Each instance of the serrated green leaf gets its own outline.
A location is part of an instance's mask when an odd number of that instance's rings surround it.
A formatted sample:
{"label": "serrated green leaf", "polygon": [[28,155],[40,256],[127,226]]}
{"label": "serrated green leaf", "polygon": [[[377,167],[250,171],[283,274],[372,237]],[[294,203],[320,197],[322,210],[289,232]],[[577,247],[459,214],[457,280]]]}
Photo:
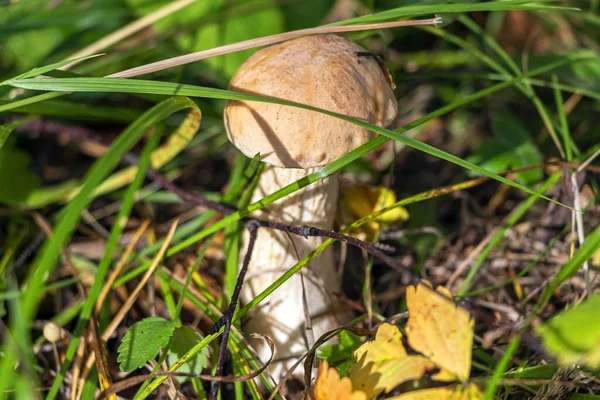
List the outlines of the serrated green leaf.
{"label": "serrated green leaf", "polygon": [[124,337],[118,349],[118,359],[120,370],[124,372],[129,372],[141,367],[147,362],[153,359],[157,356],[160,349],[165,347],[169,342],[174,332],[175,326],[172,322],[160,317],[148,317],[132,325]]}
{"label": "serrated green leaf", "polygon": [[[192,329],[186,326],[176,328],[172,336],[167,356],[168,364],[171,365],[179,359],[198,343],[202,340],[202,336]],[[203,369],[207,367],[209,355],[208,348],[204,348],[179,368],[178,372],[200,375]],[[176,377],[176,380],[181,383],[189,379],[188,377]]]}
{"label": "serrated green leaf", "polygon": [[582,364],[597,369],[600,365],[600,293],[571,309],[562,312],[537,328],[537,334],[541,336],[547,350],[558,359],[559,363],[566,365]]}

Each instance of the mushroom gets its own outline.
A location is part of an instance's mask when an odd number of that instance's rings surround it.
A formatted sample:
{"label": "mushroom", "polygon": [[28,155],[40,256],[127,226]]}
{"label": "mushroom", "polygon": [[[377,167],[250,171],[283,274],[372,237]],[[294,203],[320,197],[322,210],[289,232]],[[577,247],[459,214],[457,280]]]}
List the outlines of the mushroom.
{"label": "mushroom", "polygon": [[[385,71],[377,60],[355,43],[335,35],[316,35],[303,37],[262,49],[249,58],[239,69],[230,83],[231,90],[279,98],[320,108],[386,127],[397,117],[397,103]],[[276,104],[250,101],[227,101],[223,118],[229,139],[245,156],[252,157],[258,153],[267,166],[261,176],[252,198],[256,201],[336,160],[374,137],[371,131],[334,117],[300,108]],[[302,271],[302,277],[297,273],[266,299],[267,303],[254,315],[244,329],[269,336],[275,342],[277,358],[286,360],[272,365],[270,371],[276,379],[305,353],[311,340],[305,329],[305,301],[315,338],[343,323],[343,315],[334,297],[342,285],[337,274],[333,249],[329,247]],[[269,229],[259,229],[241,300],[249,301],[275,281],[285,271],[323,242],[321,237],[304,238]],[[339,182],[337,175],[332,175],[269,205],[255,216],[296,226],[306,225],[329,230],[333,229],[338,199]],[[257,342],[260,357],[268,358],[270,350]]]}

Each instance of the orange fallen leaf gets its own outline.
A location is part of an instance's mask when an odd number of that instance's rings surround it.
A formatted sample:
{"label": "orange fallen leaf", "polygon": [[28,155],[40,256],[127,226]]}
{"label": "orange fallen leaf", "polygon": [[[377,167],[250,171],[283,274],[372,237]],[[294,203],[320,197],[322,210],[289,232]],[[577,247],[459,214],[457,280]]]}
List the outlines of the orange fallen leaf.
{"label": "orange fallen leaf", "polygon": [[352,381],[346,377],[340,378],[338,371],[334,367],[330,368],[326,360],[323,360],[320,364],[315,384],[313,388],[313,396],[315,400],[367,400],[367,395],[363,392],[359,390],[355,391],[352,390]]}
{"label": "orange fallen leaf", "polygon": [[[407,288],[407,307],[409,311],[409,317],[406,327],[408,342],[411,347],[463,382],[469,378],[471,367],[471,355],[474,323],[467,310],[457,306],[452,299],[450,292],[441,286],[435,292],[427,281],[415,287],[411,286]],[[445,379],[443,375],[437,379]]]}

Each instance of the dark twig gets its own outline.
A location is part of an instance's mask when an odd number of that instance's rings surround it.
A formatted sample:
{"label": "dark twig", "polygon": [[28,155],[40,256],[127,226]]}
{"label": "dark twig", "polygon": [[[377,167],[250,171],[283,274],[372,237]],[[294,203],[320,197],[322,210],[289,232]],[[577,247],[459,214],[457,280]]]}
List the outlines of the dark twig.
{"label": "dark twig", "polygon": [[[223,335],[220,348],[215,376],[221,376],[223,373],[223,367],[228,345],[228,340],[235,309],[239,300],[240,293],[251,258],[257,236],[257,232],[260,225],[251,220],[246,226],[250,234],[247,251],[243,263],[242,267],[239,272],[234,290],[227,311],[215,324],[211,330],[211,334],[219,331],[224,326]],[[214,381],[211,387],[210,399],[215,400],[220,386],[220,382]]]}

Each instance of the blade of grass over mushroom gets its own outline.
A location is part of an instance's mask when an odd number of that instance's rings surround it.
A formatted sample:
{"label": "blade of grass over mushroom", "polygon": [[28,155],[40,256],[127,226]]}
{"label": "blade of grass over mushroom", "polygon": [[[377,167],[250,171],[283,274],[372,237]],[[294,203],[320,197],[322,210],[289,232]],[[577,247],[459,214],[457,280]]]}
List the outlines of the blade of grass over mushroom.
{"label": "blade of grass over mushroom", "polygon": [[[166,254],[170,256],[191,245],[247,215],[290,194],[299,189],[329,176],[370,151],[385,143],[388,139],[381,136],[368,142],[318,171],[289,185],[253,204],[221,219],[209,227],[196,233],[169,249]],[[503,82],[473,94],[439,109],[400,128],[395,131],[401,133],[405,132],[416,127],[484,97],[513,85],[519,78]],[[131,271],[115,283],[120,284],[139,275],[149,266],[147,262],[136,269]],[[530,72],[527,76],[532,76],[552,69],[562,65],[569,64],[565,60]],[[151,254],[150,250],[145,254]]]}
{"label": "blade of grass over mushroom", "polygon": [[[456,297],[463,297],[473,283],[473,278],[493,248],[496,247],[505,234],[506,230],[515,225],[535,203],[538,199],[538,197],[532,195],[517,208],[514,210],[506,221],[495,234],[490,242],[486,246],[469,271]],[[553,175],[546,180],[539,190],[538,193],[542,194],[546,192],[560,181],[561,175],[560,173]]]}
{"label": "blade of grass over mushroom", "polygon": [[[39,301],[39,292],[43,286],[44,281],[54,267],[61,250],[72,234],[83,209],[90,200],[90,194],[94,189],[110,172],[116,165],[119,160],[151,127],[171,114],[186,108],[196,108],[196,104],[186,98],[172,98],[164,101],[147,112],[126,129],[113,143],[111,147],[92,167],[87,174],[80,192],[64,209],[55,227],[53,236],[46,241],[34,261],[31,268],[32,272],[27,282],[27,287],[23,300],[23,313],[26,322],[31,321],[37,309]],[[56,379],[50,398],[54,397],[60,385],[61,379]],[[27,345],[27,338],[19,337],[19,346]],[[3,362],[2,369],[12,368],[12,362]],[[95,284],[101,285],[103,280],[101,276],[96,275]],[[75,348],[67,355],[72,358],[75,352]],[[92,302],[85,312],[91,312]],[[66,369],[62,368],[63,375]]]}
{"label": "blade of grass over mushroom", "polygon": [[[243,217],[269,204],[319,180],[329,176],[365,154],[385,143],[388,139],[381,136],[368,142],[328,165],[322,169],[305,177],[246,207],[241,209],[237,212],[227,216],[219,221],[184,240],[167,251],[168,256],[172,255],[206,237],[211,234],[220,230]],[[509,86],[511,83],[505,82],[486,89],[453,103],[408,124],[396,131],[403,132],[421,125],[440,116]],[[148,267],[148,263],[147,263],[130,272],[117,281],[115,285],[121,284],[139,275]]]}
{"label": "blade of grass over mushroom", "polygon": [[[183,95],[191,97],[203,97],[236,100],[259,101],[299,107],[319,112],[342,119],[429,154],[453,163],[473,172],[483,175],[537,196],[536,192],[517,183],[492,173],[476,165],[424,143],[403,135],[409,128],[401,128],[396,131],[392,131],[355,119],[321,109],[279,99],[217,89],[196,86],[154,81],[111,78],[70,78],[60,79],[49,78],[47,79],[31,79],[10,81],[10,85],[27,89],[40,90],[101,92],[134,93],[176,95]],[[523,74],[511,80],[494,86],[502,89],[514,85],[529,76],[551,70],[560,66],[590,58],[589,56],[564,57],[565,59],[538,69],[528,74]],[[570,209],[569,207],[545,196],[540,195],[546,200]],[[328,165],[323,171],[335,163],[335,162]]]}

